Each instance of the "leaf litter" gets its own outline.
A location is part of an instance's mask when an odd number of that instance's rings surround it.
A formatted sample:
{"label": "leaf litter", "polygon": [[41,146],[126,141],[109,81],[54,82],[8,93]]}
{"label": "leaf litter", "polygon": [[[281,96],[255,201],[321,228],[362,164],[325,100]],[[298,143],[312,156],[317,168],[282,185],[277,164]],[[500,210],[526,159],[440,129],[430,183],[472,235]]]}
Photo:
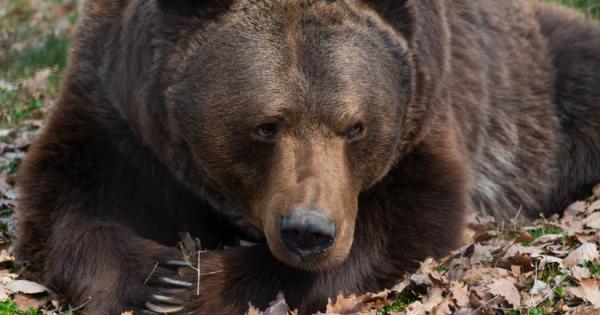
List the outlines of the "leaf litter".
{"label": "leaf litter", "polygon": [[[572,203],[561,217],[542,218],[528,225],[515,225],[507,229],[489,216],[476,216],[471,218],[466,245],[441,259],[425,259],[414,273],[408,274],[392,288],[381,292],[346,296],[341,295],[329,300],[323,315],[352,314],[362,315],[479,314],[581,314],[600,315],[600,260],[598,249],[600,242],[600,184],[594,188],[592,198]],[[33,310],[33,314],[61,314],[84,307],[62,305],[57,295],[37,282],[37,277],[13,258],[12,240],[15,235],[15,212],[18,196],[15,186],[18,181],[17,170],[20,163],[54,100],[47,97],[48,91],[56,88],[49,81],[57,68],[44,66],[33,70],[27,77],[0,77],[0,92],[23,93],[44,105],[26,118],[0,128],[0,302],[13,302],[22,310]],[[73,0],[53,1],[25,0],[30,11],[28,36],[15,36],[18,30],[6,25],[0,26],[0,46],[7,52],[21,53],[51,35],[69,34],[73,29],[74,22],[69,19],[78,4]],[[266,310],[260,310],[250,304],[247,315],[294,315],[298,313],[287,305],[284,295],[280,293]],[[5,0],[0,0],[0,18],[8,20],[11,16],[24,14],[22,10],[17,10]],[[130,310],[121,315],[134,315]],[[13,42],[7,38],[19,38]],[[6,61],[0,55],[0,63]]]}
{"label": "leaf litter", "polygon": [[[334,300],[329,300],[325,314],[387,315],[496,314],[600,314],[600,255],[597,248],[600,243],[600,231],[596,223],[600,214],[600,184],[594,188],[594,195],[586,200],[576,202],[567,208],[562,216],[555,215],[550,218],[542,218],[526,225],[515,225],[508,229],[488,218],[473,218],[471,223],[468,244],[441,259],[427,258],[414,273],[408,274],[391,290],[363,295],[339,296]],[[254,315],[265,314],[254,309],[247,313]],[[296,314],[289,310],[288,314]]]}

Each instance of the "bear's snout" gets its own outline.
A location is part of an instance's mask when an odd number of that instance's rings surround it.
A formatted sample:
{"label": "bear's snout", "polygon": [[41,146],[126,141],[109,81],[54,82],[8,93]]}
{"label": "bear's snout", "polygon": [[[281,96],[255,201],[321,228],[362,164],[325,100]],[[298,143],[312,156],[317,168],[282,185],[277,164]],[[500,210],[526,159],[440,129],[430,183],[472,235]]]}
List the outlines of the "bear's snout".
{"label": "bear's snout", "polygon": [[321,211],[316,209],[304,209],[295,209],[289,216],[281,216],[279,224],[279,231],[281,240],[289,250],[298,255],[303,259],[319,255],[327,250],[335,241],[337,226],[334,221]]}

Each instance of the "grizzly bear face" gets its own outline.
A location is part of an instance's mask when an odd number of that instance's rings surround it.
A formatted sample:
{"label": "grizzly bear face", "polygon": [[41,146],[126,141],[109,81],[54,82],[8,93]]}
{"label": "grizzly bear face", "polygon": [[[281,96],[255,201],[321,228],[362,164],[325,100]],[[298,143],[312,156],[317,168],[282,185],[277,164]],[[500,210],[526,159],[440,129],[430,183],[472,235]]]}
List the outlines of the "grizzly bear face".
{"label": "grizzly bear face", "polygon": [[221,210],[263,232],[272,253],[280,260],[297,268],[319,270],[338,265],[346,259],[352,244],[359,194],[384,177],[397,159],[403,131],[402,121],[411,98],[413,71],[406,41],[371,10],[350,2],[282,1],[243,3],[234,6],[180,47],[178,55],[171,60],[177,74],[165,94],[170,134],[175,134],[182,150],[189,152],[197,177],[179,174],[191,187],[203,187],[219,195],[204,193],[207,199],[220,198],[228,201],[211,201],[232,208]]}

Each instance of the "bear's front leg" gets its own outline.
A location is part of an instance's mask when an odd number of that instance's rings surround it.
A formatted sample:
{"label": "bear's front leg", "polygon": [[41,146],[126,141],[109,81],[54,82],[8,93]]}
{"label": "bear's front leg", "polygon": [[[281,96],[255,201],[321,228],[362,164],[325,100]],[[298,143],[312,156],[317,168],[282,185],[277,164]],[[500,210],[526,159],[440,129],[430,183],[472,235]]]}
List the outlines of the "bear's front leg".
{"label": "bear's front leg", "polygon": [[156,265],[159,262],[182,256],[178,250],[164,246],[139,236],[126,226],[116,223],[85,219],[79,216],[65,214],[59,218],[54,228],[57,232],[45,243],[44,248],[37,258],[44,260],[45,266],[40,274],[44,283],[61,294],[70,305],[81,308],[83,314],[119,314],[132,309],[136,315],[145,309],[144,303],[153,293],[144,284],[153,273],[167,274],[169,270]]}
{"label": "bear's front leg", "polygon": [[[345,294],[369,292],[392,286],[401,276],[402,268],[383,272],[377,264],[381,264],[386,258],[374,251],[367,255],[362,252],[353,250],[346,262],[339,266],[325,271],[310,272],[290,267],[274,258],[266,245],[262,244],[254,247],[241,247],[224,250],[204,252],[200,255],[199,284],[198,279],[197,258],[187,261],[170,260],[161,262],[161,266],[170,267],[171,271],[166,280],[164,274],[154,274],[147,283],[147,289],[152,293],[146,304],[148,309],[160,314],[164,313],[203,314],[245,314],[250,304],[264,310],[276,297],[281,291],[291,309],[298,309],[300,314],[310,314],[324,310],[328,298],[334,298],[341,292]],[[364,242],[370,242],[369,238],[364,238]],[[358,248],[364,248],[363,243]]]}
{"label": "bear's front leg", "polygon": [[[229,314],[244,314],[248,309],[249,303],[264,308],[270,301],[274,300],[279,291],[283,291],[291,285],[303,287],[302,282],[313,281],[312,276],[304,277],[292,276],[302,273],[278,262],[271,255],[266,245],[258,245],[250,248],[241,247],[232,249],[204,252],[200,253],[200,259],[196,256],[183,259],[181,254],[176,257],[159,262],[157,270],[151,275],[146,283],[146,288],[151,294],[145,304],[148,310],[158,313]],[[290,293],[296,290],[290,288]],[[288,286],[283,282],[289,282]]]}

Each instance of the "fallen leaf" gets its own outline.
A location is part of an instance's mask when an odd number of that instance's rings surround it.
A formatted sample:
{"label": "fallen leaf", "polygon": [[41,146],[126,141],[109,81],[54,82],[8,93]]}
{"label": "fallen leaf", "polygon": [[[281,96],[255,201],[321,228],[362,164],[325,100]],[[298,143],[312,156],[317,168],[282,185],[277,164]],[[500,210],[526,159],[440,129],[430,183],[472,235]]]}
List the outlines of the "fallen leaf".
{"label": "fallen leaf", "polygon": [[599,255],[596,244],[592,243],[584,243],[579,247],[568,255],[564,260],[565,267],[570,267],[576,265],[578,265],[585,261],[593,261],[597,259]]}
{"label": "fallen leaf", "polygon": [[6,250],[1,250],[0,253],[0,263],[13,262],[15,261],[15,258]]}
{"label": "fallen leaf", "polygon": [[517,289],[514,284],[506,279],[499,279],[488,285],[491,294],[495,295],[499,295],[505,298],[509,303],[515,307],[519,307],[521,303],[521,297]]}
{"label": "fallen leaf", "polygon": [[249,306],[248,312],[247,310],[246,315],[262,315],[262,312],[261,312],[251,304]]}
{"label": "fallen leaf", "polygon": [[600,199],[594,202],[588,207],[588,211],[592,212],[593,211],[600,210]]}
{"label": "fallen leaf", "polygon": [[23,85],[30,94],[35,94],[45,89],[48,84],[48,80],[52,72],[51,68],[47,68],[37,71],[33,77],[23,81]]}
{"label": "fallen leaf", "polygon": [[468,287],[464,284],[456,281],[452,281],[450,287],[450,291],[454,300],[456,301],[456,305],[460,307],[464,307],[468,305],[469,304]]}
{"label": "fallen leaf", "polygon": [[433,315],[449,315],[453,314],[451,307],[453,303],[449,298],[445,298],[441,303],[434,307],[433,312],[432,310]]}
{"label": "fallen leaf", "polygon": [[493,260],[492,249],[494,248],[490,246],[484,246],[478,243],[474,245],[473,253],[470,259],[471,264],[478,264],[482,262],[488,262]]}
{"label": "fallen leaf", "polygon": [[508,270],[501,268],[472,268],[474,269],[467,270],[463,278],[464,282],[470,285],[485,285],[490,283],[497,279],[510,277],[510,274]]}
{"label": "fallen leaf", "polygon": [[38,283],[26,280],[16,280],[8,285],[9,290],[10,290],[14,293],[37,294],[46,292],[50,291],[46,287]]}
{"label": "fallen leaf", "polygon": [[593,189],[593,193],[596,198],[600,198],[600,184],[596,185]]}
{"label": "fallen leaf", "polygon": [[521,266],[517,265],[511,265],[511,271],[513,275],[513,276],[518,277],[521,275]]}
{"label": "fallen leaf", "polygon": [[590,273],[589,269],[576,265],[574,266],[572,266],[570,270],[571,270],[572,276],[576,279],[580,281],[591,277],[591,273]]}
{"label": "fallen leaf", "polygon": [[600,212],[593,212],[589,217],[585,219],[584,224],[586,226],[593,229],[600,229]]}
{"label": "fallen leaf", "polygon": [[276,300],[270,303],[268,308],[265,310],[264,315],[288,315],[289,311],[290,311],[288,306],[282,293],[278,293]]}
{"label": "fallen leaf", "polygon": [[595,308],[600,308],[600,280],[596,279],[585,279],[579,282],[580,286],[578,287],[574,287],[570,288],[571,293],[576,296],[593,304]]}
{"label": "fallen leaf", "polygon": [[346,297],[340,294],[336,299],[335,303],[333,303],[330,298],[326,307],[326,314],[354,314],[362,312],[368,312],[369,306],[364,303],[364,298],[353,295]]}
{"label": "fallen leaf", "polygon": [[16,294],[13,299],[13,300],[20,310],[27,310],[31,308],[36,309],[37,309],[44,305],[49,301],[46,297],[38,298],[23,294]]}
{"label": "fallen leaf", "polygon": [[0,302],[7,302],[5,301],[9,300],[10,296],[9,296],[11,292],[8,291],[6,287],[2,286],[0,286]]}

